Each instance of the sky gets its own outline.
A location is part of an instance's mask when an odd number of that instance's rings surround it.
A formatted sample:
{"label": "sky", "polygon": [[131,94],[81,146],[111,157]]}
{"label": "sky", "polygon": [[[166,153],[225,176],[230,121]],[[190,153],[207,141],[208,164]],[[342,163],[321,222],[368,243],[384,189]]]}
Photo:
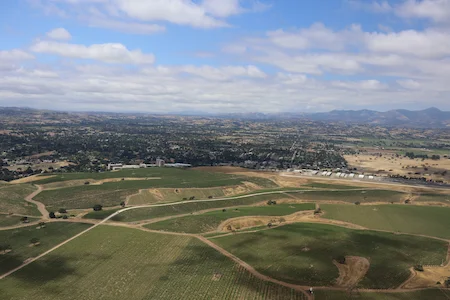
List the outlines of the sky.
{"label": "sky", "polygon": [[319,112],[337,109],[372,109],[384,111],[392,109],[424,109],[432,106],[450,111],[450,0],[168,0],[1,0],[0,5],[0,106],[9,106],[72,111],[94,111],[172,113],[242,113]]}

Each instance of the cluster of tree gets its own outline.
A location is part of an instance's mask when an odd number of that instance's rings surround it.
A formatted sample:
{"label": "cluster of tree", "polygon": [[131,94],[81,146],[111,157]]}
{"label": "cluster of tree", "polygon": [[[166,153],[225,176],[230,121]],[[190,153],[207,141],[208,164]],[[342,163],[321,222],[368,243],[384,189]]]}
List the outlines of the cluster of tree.
{"label": "cluster of tree", "polygon": [[[413,152],[406,152],[405,155],[405,157],[407,157],[411,159],[419,158],[422,159],[427,159],[430,157],[426,154],[416,154]],[[440,160],[440,157],[439,158]]]}

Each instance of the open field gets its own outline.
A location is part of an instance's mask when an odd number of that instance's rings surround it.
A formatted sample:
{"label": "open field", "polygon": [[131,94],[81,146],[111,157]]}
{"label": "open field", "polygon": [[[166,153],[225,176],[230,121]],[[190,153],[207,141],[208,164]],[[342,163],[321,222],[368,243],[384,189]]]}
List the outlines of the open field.
{"label": "open field", "polygon": [[29,265],[1,281],[0,290],[2,300],[23,299],[84,299],[88,300],[107,299],[271,299],[305,299],[303,294],[281,286],[258,279],[223,255],[195,238],[157,234],[127,228],[108,226],[99,226],[81,237],[74,240],[36,262]]}
{"label": "open field", "polygon": [[283,216],[292,214],[299,211],[310,210],[314,210],[315,206],[313,203],[305,203],[303,204],[286,204],[249,207],[241,207],[237,209],[229,209],[224,212],[222,210],[209,212],[201,214],[169,219],[164,221],[149,224],[144,227],[151,229],[157,230],[192,233],[203,233],[217,230],[217,227],[224,221],[228,219],[247,216]]}
{"label": "open field", "polygon": [[[122,173],[123,176],[127,175],[131,176],[148,175],[152,169],[156,175],[161,175],[161,179],[149,180],[128,180],[112,182],[105,182],[100,185],[92,185],[74,186],[50,190],[45,190],[36,196],[35,200],[39,201],[45,204],[49,210],[63,207],[68,209],[81,208],[89,208],[96,204],[101,204],[104,206],[117,206],[121,201],[125,201],[127,197],[138,193],[140,189],[161,188],[172,188],[176,189],[222,187],[239,185],[246,182],[256,188],[271,188],[276,186],[272,181],[265,179],[215,173],[207,173],[198,171],[160,168],[147,168],[149,169],[125,170],[116,172],[98,173],[72,173],[59,176],[46,179],[53,183],[59,181],[50,181],[57,179],[61,180],[68,179],[64,176],[74,175],[87,177],[93,175],[99,177],[108,175],[111,176]],[[129,173],[132,171],[137,173]]]}
{"label": "open field", "polygon": [[[34,257],[42,253],[67,239],[91,226],[90,224],[66,222],[52,222],[46,224],[44,228],[38,229],[37,225],[33,225],[15,229],[0,231],[0,243],[12,246],[11,247],[12,251],[5,254],[0,255],[0,275],[22,264],[26,259]],[[37,246],[30,246],[30,240],[33,238],[38,238],[41,243]]]}
{"label": "open field", "polygon": [[283,193],[275,194],[257,195],[234,199],[214,201],[205,201],[199,200],[198,202],[190,203],[185,203],[155,207],[148,207],[126,211],[112,218],[113,221],[132,222],[152,219],[161,217],[172,216],[196,212],[208,209],[241,206],[246,206],[258,203],[264,203],[269,200],[293,199]]}
{"label": "open field", "polygon": [[[21,216],[17,216],[5,214],[0,214],[0,227],[5,227],[9,226],[18,225],[22,223],[21,220],[22,217]],[[34,218],[28,217],[29,222],[37,221],[40,218]]]}
{"label": "open field", "polygon": [[[396,154],[386,154],[381,157],[376,155],[364,154],[359,154],[357,155],[348,155],[344,156],[351,168],[356,167],[359,172],[369,172],[382,174],[403,175],[419,177],[426,177],[427,179],[442,180],[448,181],[450,178],[450,174],[447,174],[450,169],[450,159],[441,157],[441,160],[423,159],[418,158],[412,159],[402,156],[396,157]],[[448,171],[443,175],[441,172]],[[429,152],[428,156],[432,156]]]}
{"label": "open field", "polygon": [[26,184],[14,185],[7,184],[3,185],[0,185],[0,213],[11,213],[18,214],[35,216],[39,216],[40,214],[36,207],[32,204],[25,201],[24,198],[36,190],[37,189],[30,184]]}
{"label": "open field", "polygon": [[349,300],[353,299],[366,300],[446,300],[450,299],[450,290],[440,289],[433,289],[429,290],[426,290],[410,292],[385,293],[381,292],[354,292],[352,295],[345,291],[321,290],[315,290],[315,296],[317,300]]}
{"label": "open field", "polygon": [[450,206],[450,195],[436,194],[424,193],[426,194],[422,194],[416,198],[413,202],[414,203],[433,204],[433,205],[440,204]]}
{"label": "open field", "polygon": [[397,232],[427,235],[448,239],[450,239],[450,208],[444,207],[419,206],[405,205],[375,205],[371,206],[351,205],[344,205],[322,204],[320,207],[325,211],[324,218],[339,220],[360,225],[367,228]]}
{"label": "open field", "polygon": [[410,276],[409,268],[416,264],[439,264],[446,258],[448,243],[427,238],[361,230],[354,230],[330,225],[297,223],[291,224],[257,232],[217,237],[213,241],[254,267],[262,273],[285,282],[316,286],[327,286],[334,285],[339,275],[338,270],[332,261],[338,256],[357,256],[367,258],[371,264],[366,276],[361,280],[359,286],[367,288],[396,288]]}

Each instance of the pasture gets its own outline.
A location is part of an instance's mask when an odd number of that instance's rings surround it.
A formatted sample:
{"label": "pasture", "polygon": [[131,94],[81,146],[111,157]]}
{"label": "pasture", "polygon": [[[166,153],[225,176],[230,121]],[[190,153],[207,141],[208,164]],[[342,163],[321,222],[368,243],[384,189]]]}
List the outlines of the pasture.
{"label": "pasture", "polygon": [[2,184],[0,187],[0,213],[10,213],[26,215],[35,216],[39,216],[40,214],[36,207],[32,204],[25,201],[24,198],[36,190],[36,188],[30,184]]}
{"label": "pasture", "polygon": [[406,233],[426,235],[448,239],[450,239],[450,208],[446,207],[419,206],[405,205],[375,205],[371,206],[351,205],[344,205],[322,204],[320,207],[325,211],[324,218],[338,220],[356,224],[370,229],[374,229]]}
{"label": "pasture", "polygon": [[285,287],[258,279],[223,255],[195,238],[151,233],[134,229],[102,225],[96,228],[8,277],[1,282],[0,289],[2,300],[25,299],[43,300],[48,299],[83,299],[87,300],[108,299],[227,299],[304,299],[304,295]]}
{"label": "pasture", "polygon": [[[9,245],[11,248],[11,252],[0,255],[0,275],[22,264],[26,259],[34,257],[42,253],[78,233],[86,229],[91,225],[82,223],[62,222],[52,222],[46,224],[44,228],[37,229],[37,224],[15,229],[5,230],[0,231],[0,245]],[[30,240],[33,238],[38,238],[40,243],[38,246],[30,246]]]}
{"label": "pasture", "polygon": [[440,264],[446,257],[448,246],[447,242],[421,237],[396,235],[389,233],[376,232],[363,230],[354,230],[330,225],[318,224],[297,223],[278,227],[274,229],[242,234],[215,237],[212,241],[224,248],[251,265],[257,270],[264,274],[283,281],[298,284],[317,286],[329,286],[334,284],[339,275],[337,267],[331,262],[338,256],[357,256],[367,258],[370,262],[370,269],[358,285],[362,288],[396,288],[410,276],[409,268],[417,264]]}
{"label": "pasture", "polygon": [[217,211],[208,212],[201,214],[192,215],[170,219],[146,225],[144,226],[150,229],[167,231],[191,233],[201,233],[215,231],[219,225],[219,224],[228,219],[247,216],[283,216],[292,214],[299,211],[310,210],[314,210],[315,206],[313,203],[305,203],[303,204],[285,204],[250,207],[242,207],[234,209],[227,209],[225,212],[221,210]]}

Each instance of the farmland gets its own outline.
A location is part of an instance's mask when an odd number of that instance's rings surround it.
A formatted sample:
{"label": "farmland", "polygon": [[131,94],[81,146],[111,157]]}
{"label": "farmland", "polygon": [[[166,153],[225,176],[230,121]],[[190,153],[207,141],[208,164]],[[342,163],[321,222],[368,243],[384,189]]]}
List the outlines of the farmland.
{"label": "farmland", "polygon": [[431,290],[426,290],[410,292],[405,291],[400,293],[366,292],[354,292],[351,296],[347,291],[316,290],[315,293],[316,299],[323,300],[349,300],[353,299],[368,300],[431,300],[448,300],[450,297],[450,290],[440,289],[433,289]]}
{"label": "farmland", "polygon": [[217,230],[217,226],[222,222],[228,219],[232,218],[248,216],[285,216],[299,211],[308,210],[314,210],[315,205],[311,203],[305,203],[303,204],[294,204],[290,205],[286,204],[273,205],[269,206],[245,207],[241,207],[237,209],[229,209],[224,212],[223,210],[208,212],[201,214],[169,219],[164,221],[149,224],[144,227],[156,230],[161,230],[191,233],[203,233]]}
{"label": "farmland", "polygon": [[2,184],[0,187],[0,213],[12,213],[17,214],[39,216],[39,212],[35,206],[25,201],[24,198],[31,193],[37,189],[30,184],[11,185],[13,184]]}
{"label": "farmland", "polygon": [[302,293],[265,281],[258,279],[215,250],[195,238],[180,236],[174,236],[150,233],[128,228],[100,226],[65,245],[40,260],[29,265],[3,280],[0,286],[1,299],[31,299],[42,300],[57,297],[63,299],[84,299],[88,300],[105,299],[273,299],[304,299]]}
{"label": "farmland", "polygon": [[[0,214],[0,227],[4,227],[8,226],[19,225],[21,222],[21,216],[17,216],[5,214]],[[28,220],[31,222],[39,220],[37,219],[39,218],[34,218],[28,217]]]}
{"label": "farmland", "polygon": [[[16,229],[0,231],[0,240],[2,244],[11,246],[12,251],[6,254],[0,255],[0,274],[12,269],[22,264],[27,259],[38,255],[76,234],[89,227],[91,225],[80,223],[58,222],[54,222],[50,223],[47,223],[44,228],[37,229],[37,225],[33,225]],[[33,238],[38,238],[40,243],[39,246],[30,246],[30,240]]]}
{"label": "farmland", "polygon": [[328,286],[333,285],[338,277],[338,271],[331,261],[337,257],[349,255],[370,258],[370,268],[359,286],[367,288],[394,288],[398,286],[409,277],[410,273],[408,269],[416,264],[439,264],[446,258],[448,243],[442,241],[419,237],[396,235],[385,233],[360,230],[354,230],[328,225],[299,223],[282,226],[269,230],[214,238],[213,241],[253,266],[262,273],[286,282],[317,286]]}
{"label": "farmland", "polygon": [[325,211],[324,218],[333,219],[352,223],[372,229],[387,230],[387,231],[418,234],[426,235],[450,239],[450,208],[446,207],[419,206],[399,205],[379,205],[371,206],[349,205],[344,205],[322,204],[321,208]]}
{"label": "farmland", "polygon": [[[105,182],[100,185],[93,185],[71,186],[57,189],[45,190],[36,196],[35,200],[42,202],[50,209],[56,209],[63,207],[68,209],[83,208],[89,208],[96,204],[100,204],[104,206],[116,206],[128,196],[138,193],[140,189],[161,188],[172,188],[182,190],[188,188],[203,188],[233,186],[241,184],[244,182],[250,182],[256,186],[269,188],[276,187],[275,183],[267,179],[232,175],[216,173],[209,173],[191,170],[184,170],[164,168],[146,168],[148,169],[125,170],[116,172],[98,173],[71,173],[45,179],[43,182],[48,184],[73,178],[84,177],[90,177],[102,178],[108,176],[117,176],[115,178],[119,178],[123,176],[136,176],[141,175],[142,180],[128,180],[112,182]],[[161,179],[147,180],[142,175],[150,175],[161,176]],[[179,201],[184,197],[177,197]]]}
{"label": "farmland", "polygon": [[373,202],[400,202],[402,198],[405,194],[401,192],[394,191],[388,190],[343,190],[341,191],[308,191],[296,193],[294,196],[298,199],[308,200],[327,201],[357,202],[360,202],[361,204]]}

